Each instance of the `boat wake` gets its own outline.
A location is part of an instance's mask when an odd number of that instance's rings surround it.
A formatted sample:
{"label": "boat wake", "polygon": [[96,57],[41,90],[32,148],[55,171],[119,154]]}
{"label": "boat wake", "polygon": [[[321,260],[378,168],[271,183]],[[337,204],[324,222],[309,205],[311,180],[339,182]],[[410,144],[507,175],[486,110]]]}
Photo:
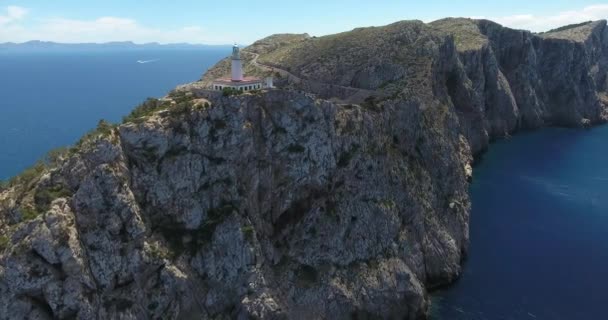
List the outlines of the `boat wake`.
{"label": "boat wake", "polygon": [[160,60],[161,59],[154,59],[150,60],[137,60],[137,63],[142,64],[144,64],[156,62]]}
{"label": "boat wake", "polygon": [[562,184],[546,179],[537,177],[525,176],[520,177],[526,181],[540,187],[547,193],[560,198],[571,201],[587,203],[590,202],[593,204],[599,200],[597,192],[580,186],[575,186],[567,184]]}

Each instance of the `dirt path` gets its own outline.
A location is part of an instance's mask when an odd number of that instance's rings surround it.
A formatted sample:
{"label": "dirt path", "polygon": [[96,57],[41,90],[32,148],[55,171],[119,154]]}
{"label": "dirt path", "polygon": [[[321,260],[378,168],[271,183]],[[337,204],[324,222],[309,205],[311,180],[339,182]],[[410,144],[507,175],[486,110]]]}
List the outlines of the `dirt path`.
{"label": "dirt path", "polygon": [[244,52],[254,55],[254,57],[251,62],[253,65],[261,69],[272,72],[278,72],[282,77],[286,77],[287,78],[292,82],[297,83],[297,84],[302,83],[302,79],[283,69],[271,66],[258,62],[259,54],[245,51]]}
{"label": "dirt path", "polygon": [[309,88],[314,89],[312,93],[319,94],[322,88],[338,89],[347,92],[353,92],[343,99],[332,98],[338,102],[349,104],[358,104],[364,102],[367,97],[374,96],[379,96],[380,94],[378,91],[337,85],[313,81],[311,80],[303,79],[283,69],[268,65],[258,62],[259,54],[246,51],[242,51],[255,56],[250,63],[256,67],[270,72],[279,73],[283,78],[287,78],[290,83],[294,83],[300,85],[305,85]]}

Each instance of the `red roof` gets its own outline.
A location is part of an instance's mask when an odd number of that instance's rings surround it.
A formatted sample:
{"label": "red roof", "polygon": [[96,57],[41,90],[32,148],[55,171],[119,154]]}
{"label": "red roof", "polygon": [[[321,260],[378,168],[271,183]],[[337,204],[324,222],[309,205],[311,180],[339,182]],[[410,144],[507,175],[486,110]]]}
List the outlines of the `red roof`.
{"label": "red roof", "polygon": [[230,78],[223,78],[217,79],[213,82],[215,83],[231,85],[241,85],[258,83],[263,82],[262,79],[254,77],[243,77],[245,78],[241,81],[234,81]]}

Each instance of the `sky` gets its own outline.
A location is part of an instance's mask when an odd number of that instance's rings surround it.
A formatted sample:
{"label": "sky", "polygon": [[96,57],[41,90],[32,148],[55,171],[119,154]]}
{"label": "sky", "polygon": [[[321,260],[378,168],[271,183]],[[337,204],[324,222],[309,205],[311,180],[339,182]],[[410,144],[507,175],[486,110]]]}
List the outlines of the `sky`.
{"label": "sky", "polygon": [[465,17],[490,19],[509,27],[537,31],[543,31],[567,24],[608,18],[608,3],[601,0],[510,0],[506,1],[478,0],[459,1],[445,0],[408,1],[400,0],[307,0],[303,1],[285,0],[261,0],[257,1],[229,0],[102,0],[0,0],[0,42],[23,42],[31,40],[55,41],[68,43],[122,41],[173,43],[181,42],[211,44],[249,43],[274,33],[307,33],[318,36],[351,30],[357,27],[385,25],[396,21],[417,19],[428,22],[445,17]]}

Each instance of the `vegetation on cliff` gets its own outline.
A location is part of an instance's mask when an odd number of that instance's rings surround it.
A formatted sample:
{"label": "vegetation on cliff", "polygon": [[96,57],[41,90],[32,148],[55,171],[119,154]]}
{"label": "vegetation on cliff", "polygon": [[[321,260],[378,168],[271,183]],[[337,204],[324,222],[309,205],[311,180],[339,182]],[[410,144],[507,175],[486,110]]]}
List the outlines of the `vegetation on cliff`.
{"label": "vegetation on cliff", "polygon": [[548,125],[578,125],[606,121],[608,36],[605,21],[576,26],[539,36],[526,31],[507,29],[487,20],[447,19],[428,24],[408,21],[317,38],[306,35],[277,35],[259,41],[244,50],[247,71],[264,75],[270,66],[285,77],[277,80],[278,89],[235,95],[203,90],[207,82],[228,72],[227,60],[217,64],[199,82],[180,87],[163,99],[148,99],[117,125],[102,121],[73,148],[59,150],[3,187],[0,195],[0,314],[5,318],[217,318],[345,318],[364,316],[422,319],[428,315],[428,291],[449,284],[458,277],[468,244],[469,200],[472,154],[486,148],[489,140],[521,130]]}

